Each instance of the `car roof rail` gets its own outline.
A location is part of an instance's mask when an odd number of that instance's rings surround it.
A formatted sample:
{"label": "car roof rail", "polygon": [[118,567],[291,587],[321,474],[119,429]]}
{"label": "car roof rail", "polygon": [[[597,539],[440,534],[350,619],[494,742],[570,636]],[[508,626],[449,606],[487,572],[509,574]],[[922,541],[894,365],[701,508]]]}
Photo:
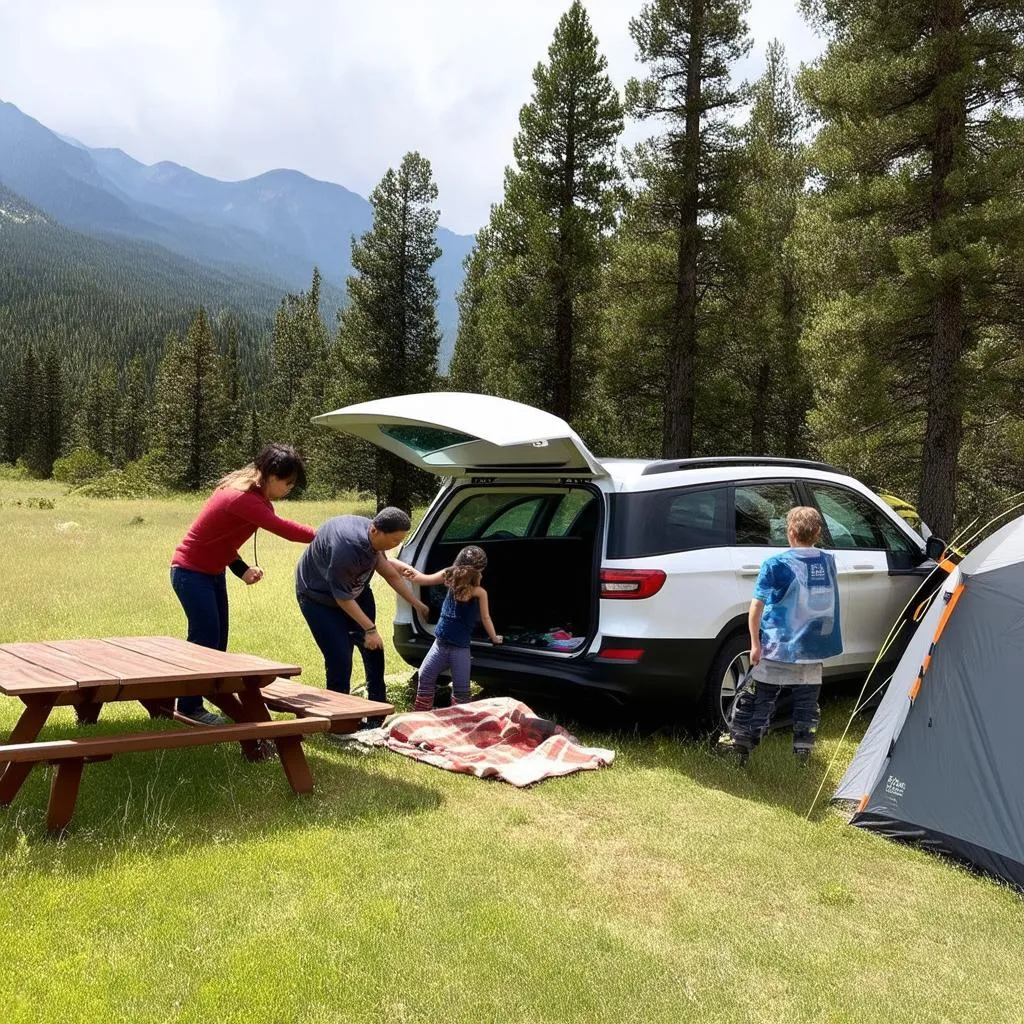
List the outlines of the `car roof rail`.
{"label": "car roof rail", "polygon": [[652,462],[642,471],[644,476],[660,474],[682,470],[736,466],[771,466],[804,468],[835,473],[843,473],[843,471],[827,463],[811,460],[781,457],[759,456],[721,456],[717,457],[674,459]]}

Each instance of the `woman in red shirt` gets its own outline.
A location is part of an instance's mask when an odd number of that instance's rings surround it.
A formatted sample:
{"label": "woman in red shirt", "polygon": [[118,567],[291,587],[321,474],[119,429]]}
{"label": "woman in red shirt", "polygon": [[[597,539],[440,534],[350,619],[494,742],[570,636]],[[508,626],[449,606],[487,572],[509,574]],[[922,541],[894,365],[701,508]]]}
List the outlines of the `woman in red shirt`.
{"label": "woman in red shirt", "polygon": [[[238,550],[261,527],[288,540],[308,544],[314,537],[314,529],[276,516],[271,502],[286,496],[296,486],[305,487],[306,476],[304,460],[292,447],[274,443],[262,449],[252,464],[223,477],[175,551],[170,570],[171,584],[186,614],[188,625],[187,641],[225,651],[228,643],[228,602],[225,571],[227,567],[248,585],[256,583],[264,576],[261,567],[245,565]],[[202,697],[180,697],[177,702],[178,713],[200,724],[215,725],[224,720],[204,708]]]}

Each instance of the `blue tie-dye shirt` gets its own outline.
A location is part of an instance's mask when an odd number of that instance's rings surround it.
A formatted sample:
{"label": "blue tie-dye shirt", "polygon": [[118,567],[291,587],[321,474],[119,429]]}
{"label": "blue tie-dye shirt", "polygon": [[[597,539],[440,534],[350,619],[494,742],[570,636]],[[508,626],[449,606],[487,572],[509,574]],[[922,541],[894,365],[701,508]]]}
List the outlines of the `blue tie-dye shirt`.
{"label": "blue tie-dye shirt", "polygon": [[762,565],[754,590],[754,598],[765,603],[760,630],[763,659],[787,663],[814,663],[842,654],[839,599],[835,562],[830,554],[815,548],[794,548],[768,558]]}

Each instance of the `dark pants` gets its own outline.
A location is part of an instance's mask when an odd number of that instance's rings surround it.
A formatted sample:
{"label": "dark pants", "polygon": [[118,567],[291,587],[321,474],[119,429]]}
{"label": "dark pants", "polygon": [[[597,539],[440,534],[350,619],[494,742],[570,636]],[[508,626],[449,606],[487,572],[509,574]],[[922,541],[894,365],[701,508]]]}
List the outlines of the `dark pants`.
{"label": "dark pants", "polygon": [[[751,750],[757,746],[767,730],[779,696],[784,687],[764,682],[752,682],[752,691],[740,695],[737,699],[730,731],[734,745]],[[820,718],[819,699],[821,685],[795,685],[788,688],[792,691],[793,746],[794,752],[813,749]]]}
{"label": "dark pants", "polygon": [[414,704],[414,711],[428,711],[433,709],[437,678],[442,672],[449,671],[452,678],[453,702],[457,704],[467,703],[470,699],[471,651],[469,647],[456,647],[436,639],[419,669],[417,691]]}
{"label": "dark pants", "polygon": [[[209,574],[172,565],[170,573],[171,585],[185,612],[188,624],[187,641],[198,645],[223,651],[227,651],[229,620],[227,591],[225,573]],[[203,699],[199,696],[177,698],[177,711],[184,715],[191,715],[203,709]]]}
{"label": "dark pants", "polygon": [[[354,646],[359,648],[366,676],[368,695],[371,700],[386,701],[386,690],[384,676],[385,658],[383,649],[367,650],[364,644],[365,632],[339,606],[322,604],[300,596],[299,607],[324,658],[327,689],[348,694],[350,687]],[[368,585],[356,600],[360,609],[374,622],[376,616],[374,596]]]}

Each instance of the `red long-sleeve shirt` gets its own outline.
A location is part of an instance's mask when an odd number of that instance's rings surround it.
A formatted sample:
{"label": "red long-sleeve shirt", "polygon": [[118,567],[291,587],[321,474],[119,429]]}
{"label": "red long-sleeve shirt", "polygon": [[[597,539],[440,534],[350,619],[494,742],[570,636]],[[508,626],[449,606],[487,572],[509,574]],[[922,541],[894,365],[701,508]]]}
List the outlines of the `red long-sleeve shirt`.
{"label": "red long-sleeve shirt", "polygon": [[177,547],[172,558],[171,565],[214,575],[225,570],[239,555],[239,549],[260,527],[293,542],[308,543],[313,540],[315,532],[312,528],[277,516],[270,501],[258,490],[240,491],[231,487],[216,489],[206,502],[184,538]]}

